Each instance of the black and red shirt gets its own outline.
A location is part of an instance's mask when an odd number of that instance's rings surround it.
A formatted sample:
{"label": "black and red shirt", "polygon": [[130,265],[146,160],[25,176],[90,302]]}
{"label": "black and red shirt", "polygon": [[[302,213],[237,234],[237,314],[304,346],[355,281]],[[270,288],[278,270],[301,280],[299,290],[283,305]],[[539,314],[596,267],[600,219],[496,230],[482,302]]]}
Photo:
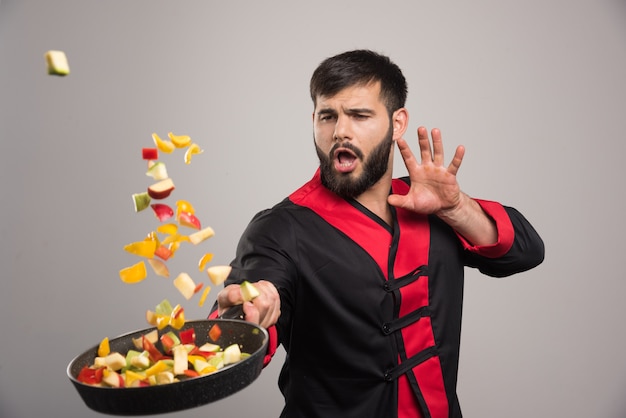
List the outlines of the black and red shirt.
{"label": "black and red shirt", "polygon": [[[496,278],[531,269],[543,260],[544,248],[540,236],[519,212],[495,202],[476,200],[496,224],[499,238],[496,245],[473,247],[435,216],[421,215],[394,207],[394,224],[390,226],[357,202],[343,199],[321,186],[319,170],[310,181],[274,207],[256,214],[240,239],[231,275],[226,284],[264,279],[274,283],[281,296],[281,316],[276,326],[270,329],[271,356],[279,342],[286,351],[286,359],[279,378],[279,387],[285,399],[284,417],[362,418],[367,417],[461,417],[456,391],[462,312],[464,267],[468,265]],[[405,194],[409,191],[408,179],[394,179],[392,193]]]}

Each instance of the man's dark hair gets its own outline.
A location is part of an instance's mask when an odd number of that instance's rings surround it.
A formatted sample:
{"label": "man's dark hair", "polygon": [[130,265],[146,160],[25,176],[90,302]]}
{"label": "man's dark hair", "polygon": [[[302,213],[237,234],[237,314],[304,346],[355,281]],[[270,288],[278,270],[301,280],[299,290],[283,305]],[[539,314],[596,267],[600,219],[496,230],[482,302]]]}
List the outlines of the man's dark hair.
{"label": "man's dark hair", "polygon": [[357,85],[366,85],[372,82],[381,81],[381,96],[390,115],[396,110],[405,106],[407,91],[407,83],[399,67],[387,57],[370,50],[353,50],[325,59],[313,73],[310,83],[310,92],[314,105],[318,96],[333,96],[345,88]]}

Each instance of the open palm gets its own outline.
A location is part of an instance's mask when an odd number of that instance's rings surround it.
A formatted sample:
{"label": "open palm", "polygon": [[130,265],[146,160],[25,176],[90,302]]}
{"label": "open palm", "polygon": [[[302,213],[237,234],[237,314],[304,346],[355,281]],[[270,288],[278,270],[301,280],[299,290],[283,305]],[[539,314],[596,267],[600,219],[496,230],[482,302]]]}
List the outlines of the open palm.
{"label": "open palm", "polygon": [[417,161],[406,141],[398,138],[398,147],[408,172],[410,180],[410,191],[405,195],[393,194],[389,196],[388,203],[393,206],[399,207],[423,214],[435,214],[454,209],[460,203],[461,193],[456,177],[464,155],[465,150],[463,146],[458,146],[451,162],[448,166],[444,166],[444,154],[440,130],[432,129],[432,148],[427,129],[423,126],[418,128],[418,139],[421,157],[421,163]]}

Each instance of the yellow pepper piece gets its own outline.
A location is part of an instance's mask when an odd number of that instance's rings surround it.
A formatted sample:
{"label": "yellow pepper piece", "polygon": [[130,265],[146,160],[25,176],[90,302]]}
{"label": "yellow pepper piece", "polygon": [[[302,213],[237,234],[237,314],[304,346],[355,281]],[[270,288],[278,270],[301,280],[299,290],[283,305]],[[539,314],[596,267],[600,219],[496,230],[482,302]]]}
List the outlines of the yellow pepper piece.
{"label": "yellow pepper piece", "polygon": [[198,306],[201,307],[203,306],[208,295],[211,289],[210,286],[206,285],[206,286],[204,289],[200,299],[199,298]]}
{"label": "yellow pepper piece", "polygon": [[200,259],[198,265],[199,270],[200,272],[204,271],[206,264],[211,261],[213,257],[213,253],[205,253]]}
{"label": "yellow pepper piece", "polygon": [[185,317],[183,308],[179,305],[176,305],[173,310],[171,314],[170,321],[170,326],[175,329],[180,329],[184,326],[185,322]]}
{"label": "yellow pepper piece", "polygon": [[153,133],[152,136],[154,142],[159,151],[166,153],[171,153],[175,150],[175,146],[172,142],[165,140],[161,139],[156,133]]}
{"label": "yellow pepper piece", "polygon": [[145,371],[146,375],[149,376],[155,375],[168,369],[168,365],[163,361],[159,359],[156,363]]}
{"label": "yellow pepper piece", "polygon": [[163,330],[166,326],[170,325],[170,320],[169,316],[166,316],[157,314],[156,317],[156,326],[158,330]]}
{"label": "yellow pepper piece", "polygon": [[99,345],[97,353],[99,357],[104,357],[110,354],[110,348],[109,341],[108,337],[104,337],[101,341]]}
{"label": "yellow pepper piece", "polygon": [[176,219],[178,219],[180,213],[183,212],[187,212],[191,214],[195,214],[195,210],[191,203],[185,200],[180,200],[176,201]]}
{"label": "yellow pepper piece", "polygon": [[158,248],[160,244],[160,240],[159,239],[156,231],[151,231],[146,237],[144,240],[145,241],[152,241],[156,243],[155,249],[156,248]]}
{"label": "yellow pepper piece", "polygon": [[212,365],[209,365],[203,369],[199,372],[200,375],[204,375],[212,373],[216,371],[217,369],[216,367]]}
{"label": "yellow pepper piece", "polygon": [[125,246],[124,245],[124,250],[132,254],[148,258],[154,258],[154,253],[157,247],[157,242],[153,240],[145,240],[143,241],[134,242]]}
{"label": "yellow pepper piece", "polygon": [[193,155],[200,154],[204,152],[204,150],[200,148],[200,147],[197,143],[192,143],[186,151],[184,156],[184,160],[186,164],[190,164],[191,163],[191,159]]}
{"label": "yellow pepper piece", "polygon": [[205,357],[204,357],[200,355],[188,355],[188,362],[192,364],[197,360],[204,361],[206,361]]}
{"label": "yellow pepper piece", "polygon": [[120,270],[119,274],[120,278],[124,283],[131,284],[137,283],[143,281],[147,276],[147,272],[145,264],[143,261],[141,261],[131,266]]}
{"label": "yellow pepper piece", "polygon": [[131,370],[126,370],[124,374],[125,380],[125,384],[127,387],[131,386],[133,382],[139,380],[143,380],[147,377],[146,375],[142,373],[142,374],[135,372]]}
{"label": "yellow pepper piece", "polygon": [[169,235],[175,235],[178,229],[178,225],[175,223],[167,223],[169,224],[164,224],[157,227],[157,232]]}
{"label": "yellow pepper piece", "polygon": [[189,146],[191,143],[191,138],[187,135],[176,135],[169,131],[168,136],[171,141],[176,148],[183,148]]}

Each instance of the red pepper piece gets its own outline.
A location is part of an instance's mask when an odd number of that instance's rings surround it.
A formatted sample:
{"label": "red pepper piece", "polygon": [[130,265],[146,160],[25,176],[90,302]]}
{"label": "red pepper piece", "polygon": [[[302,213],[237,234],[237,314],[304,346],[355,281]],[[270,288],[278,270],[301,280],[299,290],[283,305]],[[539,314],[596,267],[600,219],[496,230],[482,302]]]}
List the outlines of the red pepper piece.
{"label": "red pepper piece", "polygon": [[168,248],[162,245],[155,249],[154,255],[164,260],[168,260],[171,256],[172,255],[172,251]]}
{"label": "red pepper piece", "polygon": [[103,368],[94,369],[87,366],[84,366],[79,373],[77,377],[78,381],[86,384],[93,385],[100,383],[102,380]]}
{"label": "red pepper piece", "polygon": [[183,330],[179,332],[179,338],[182,344],[195,344],[195,340],[196,336],[195,331],[193,328],[188,328],[190,329]]}
{"label": "red pepper piece", "polygon": [[148,340],[145,336],[142,336],[142,345],[144,350],[148,351],[150,359],[152,362],[156,362],[159,360],[164,358],[164,355],[157,349],[155,345]]}
{"label": "red pepper piece", "polygon": [[142,151],[142,158],[145,160],[157,160],[158,158],[158,149],[156,148],[143,148]]}
{"label": "red pepper piece", "polygon": [[184,374],[189,377],[199,377],[200,375],[199,373],[194,370],[190,369],[186,369],[185,371],[184,369]]}
{"label": "red pepper piece", "polygon": [[217,341],[220,337],[222,332],[221,329],[218,324],[214,324],[209,331],[208,335],[211,339],[212,341],[217,342]]}

